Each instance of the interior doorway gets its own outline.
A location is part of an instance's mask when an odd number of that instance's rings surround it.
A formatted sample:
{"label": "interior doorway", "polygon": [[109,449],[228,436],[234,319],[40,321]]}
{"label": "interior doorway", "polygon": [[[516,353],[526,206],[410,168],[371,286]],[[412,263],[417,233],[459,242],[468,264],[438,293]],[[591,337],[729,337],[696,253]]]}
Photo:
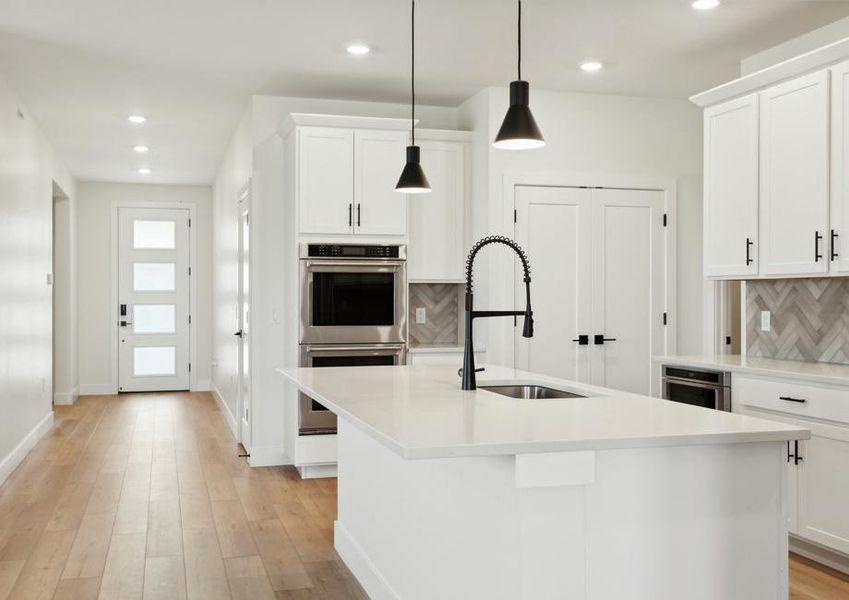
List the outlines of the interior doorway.
{"label": "interior doorway", "polygon": [[251,333],[250,316],[251,281],[250,260],[251,251],[250,214],[250,186],[247,186],[239,196],[238,271],[238,330],[236,334],[238,338],[238,424],[238,440],[249,454],[251,443]]}
{"label": "interior doorway", "polygon": [[52,226],[52,267],[49,275],[52,293],[52,388],[51,393],[53,404],[66,405],[73,404],[78,394],[78,389],[75,364],[76,358],[75,338],[76,324],[76,298],[72,289],[73,273],[73,219],[71,199],[54,181],[53,186]]}

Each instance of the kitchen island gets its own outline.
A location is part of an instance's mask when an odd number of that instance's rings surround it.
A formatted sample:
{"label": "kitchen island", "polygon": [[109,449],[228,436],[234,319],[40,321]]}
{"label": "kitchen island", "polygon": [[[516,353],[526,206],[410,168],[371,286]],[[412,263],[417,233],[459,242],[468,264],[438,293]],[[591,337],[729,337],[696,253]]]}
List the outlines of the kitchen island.
{"label": "kitchen island", "polygon": [[[486,366],[475,391],[460,391],[456,368],[437,366],[355,368],[279,369],[288,381],[338,414],[338,513],[334,539],[337,551],[372,598],[443,599],[709,599],[787,598],[787,533],[785,492],[787,440],[808,439],[808,429],[560,380],[506,368]],[[480,388],[531,383],[583,396],[536,400],[516,399]]]}

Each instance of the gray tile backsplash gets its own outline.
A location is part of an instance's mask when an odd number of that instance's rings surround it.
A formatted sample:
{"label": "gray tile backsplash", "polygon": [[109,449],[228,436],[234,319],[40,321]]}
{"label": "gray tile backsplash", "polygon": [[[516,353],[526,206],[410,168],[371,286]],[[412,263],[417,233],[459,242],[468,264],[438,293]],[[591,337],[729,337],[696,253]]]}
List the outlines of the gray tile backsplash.
{"label": "gray tile backsplash", "polygon": [[[799,360],[849,364],[849,278],[824,278],[746,281],[746,331],[747,355],[752,356],[791,360]],[[771,332],[761,331],[760,312],[764,310],[771,311]]]}
{"label": "gray tile backsplash", "polygon": [[[463,285],[459,284],[435,283],[414,283],[409,286],[409,324],[410,346],[442,344],[458,345],[461,340],[460,327],[460,302]],[[416,324],[416,308],[426,308],[426,324]]]}

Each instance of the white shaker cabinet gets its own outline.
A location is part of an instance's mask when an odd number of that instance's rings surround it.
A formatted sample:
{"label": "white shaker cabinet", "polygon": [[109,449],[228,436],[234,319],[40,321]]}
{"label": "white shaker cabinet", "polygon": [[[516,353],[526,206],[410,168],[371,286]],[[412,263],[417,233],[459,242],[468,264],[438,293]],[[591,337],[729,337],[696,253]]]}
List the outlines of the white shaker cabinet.
{"label": "white shaker cabinet", "polygon": [[365,130],[355,130],[354,135],[354,187],[353,210],[354,232],[366,235],[403,235],[407,233],[407,195],[396,192],[394,188],[404,167],[406,158],[405,152],[407,133],[403,131]]}
{"label": "white shaker cabinet", "polygon": [[760,274],[765,275],[790,275],[826,273],[828,268],[829,152],[829,71],[820,71],[775,86],[760,93]]}
{"label": "white shaker cabinet", "polygon": [[849,272],[849,163],[849,100],[849,62],[844,62],[831,68],[831,195],[830,228],[828,238],[828,252],[831,263],[831,271],[844,274]]}
{"label": "white shaker cabinet", "polygon": [[354,132],[350,129],[315,127],[298,128],[298,180],[299,228],[301,233],[314,234],[347,234],[352,232],[354,187]]}
{"label": "white shaker cabinet", "polygon": [[704,116],[705,193],[704,208],[704,270],[707,277],[754,275],[758,273],[758,120],[758,94],[751,94],[706,109]]}
{"label": "white shaker cabinet", "polygon": [[469,151],[469,143],[459,141],[420,140],[421,162],[432,189],[430,194],[410,195],[408,207],[409,213],[408,279],[412,281],[463,281],[464,269],[466,247],[465,232],[465,218],[467,187],[467,155]]}

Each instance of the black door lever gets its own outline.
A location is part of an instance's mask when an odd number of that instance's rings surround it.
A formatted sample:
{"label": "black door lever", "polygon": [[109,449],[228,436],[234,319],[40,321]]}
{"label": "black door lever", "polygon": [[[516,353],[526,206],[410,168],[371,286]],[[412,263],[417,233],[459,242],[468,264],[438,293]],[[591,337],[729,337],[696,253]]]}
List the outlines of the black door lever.
{"label": "black door lever", "polygon": [[240,329],[240,330],[234,333],[234,336],[236,336],[240,338],[242,338],[244,334],[243,330]]}
{"label": "black door lever", "polygon": [[580,334],[577,338],[571,341],[576,342],[580,345],[588,345],[589,343],[589,335],[584,334]]}
{"label": "black door lever", "polygon": [[606,338],[605,339],[604,334],[598,334],[594,335],[594,343],[597,345],[603,345],[605,342],[610,341],[616,341],[616,338]]}

